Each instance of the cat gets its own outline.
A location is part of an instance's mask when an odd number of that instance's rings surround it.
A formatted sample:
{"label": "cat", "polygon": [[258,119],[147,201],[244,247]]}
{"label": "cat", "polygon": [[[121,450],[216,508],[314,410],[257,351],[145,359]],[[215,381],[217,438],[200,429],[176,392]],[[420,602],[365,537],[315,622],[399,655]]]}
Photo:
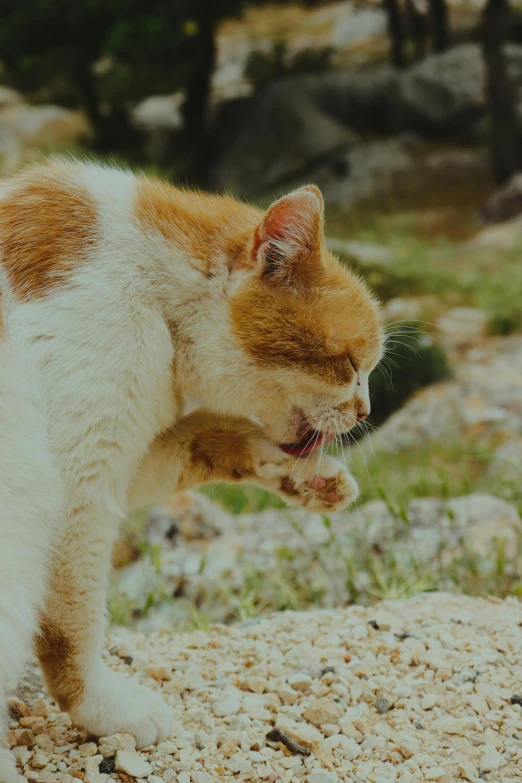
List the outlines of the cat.
{"label": "cat", "polygon": [[[172,729],[172,710],[158,694],[110,670],[102,661],[106,589],[113,547],[121,520],[130,509],[167,502],[174,492],[211,481],[250,482],[278,493],[289,503],[313,510],[338,511],[357,498],[357,485],[344,466],[321,451],[332,438],[348,431],[369,413],[368,377],[381,357],[383,341],[378,304],[362,281],[325,249],[322,193],[313,185],[302,187],[274,202],[265,212],[231,198],[184,191],[155,179],[92,163],[51,161],[29,167],[0,187],[0,280],[2,321],[0,343],[0,733],[5,741],[7,693],[15,682],[33,641],[50,694],[73,720],[95,735],[131,732],[139,748],[164,740]],[[16,783],[15,763],[4,742],[0,752],[0,783]],[[196,399],[201,408],[185,415],[184,399]]]}

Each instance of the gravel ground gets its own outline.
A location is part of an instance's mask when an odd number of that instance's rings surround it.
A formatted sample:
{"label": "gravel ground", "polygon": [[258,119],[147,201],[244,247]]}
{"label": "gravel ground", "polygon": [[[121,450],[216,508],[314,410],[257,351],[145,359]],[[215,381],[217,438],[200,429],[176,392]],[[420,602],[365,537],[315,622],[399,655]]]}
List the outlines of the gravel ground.
{"label": "gravel ground", "polygon": [[522,662],[522,608],[517,600],[477,599],[440,593],[368,607],[280,614],[230,627],[214,626],[206,633],[144,635],[127,631],[115,631],[107,643],[109,665],[158,689],[175,709],[177,724],[170,740],[136,754],[133,739],[123,734],[95,741],[73,725],[37,687],[27,690],[18,704],[18,719],[11,722],[10,739],[25,779],[39,783],[74,783],[74,777],[89,783],[146,780],[150,783],[210,783],[224,779],[297,783],[420,781],[519,781],[522,758]]}

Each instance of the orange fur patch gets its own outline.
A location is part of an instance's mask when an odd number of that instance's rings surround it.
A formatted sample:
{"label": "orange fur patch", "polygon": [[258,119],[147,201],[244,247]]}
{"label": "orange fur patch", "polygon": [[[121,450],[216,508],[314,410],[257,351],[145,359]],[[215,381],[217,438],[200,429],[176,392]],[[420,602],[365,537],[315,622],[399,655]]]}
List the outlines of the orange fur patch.
{"label": "orange fur patch", "polygon": [[318,376],[334,384],[347,385],[354,375],[353,366],[370,369],[378,357],[382,341],[377,305],[363,283],[341,266],[337,260],[326,254],[321,284],[301,296],[253,279],[230,303],[232,329],[244,351],[260,365],[268,367],[275,365],[298,369]]}
{"label": "orange fur patch", "polygon": [[83,699],[85,684],[78,662],[79,651],[74,640],[70,638],[51,620],[47,616],[42,616],[40,622],[40,631],[35,641],[36,651],[42,667],[43,672],[51,694],[57,701],[62,710],[66,711],[79,704]]}
{"label": "orange fur patch", "polygon": [[214,416],[198,411],[184,419],[183,424],[177,428],[177,436],[181,439],[187,438],[189,459],[184,465],[178,482],[177,491],[215,480],[237,481],[253,474],[252,447],[248,440],[262,434],[259,427],[245,419],[235,418],[224,418],[217,422]]}
{"label": "orange fur patch", "polygon": [[178,189],[162,181],[141,177],[137,182],[135,213],[140,226],[148,235],[159,234],[179,252],[189,255],[203,273],[212,275],[212,263],[219,263],[219,257],[222,253],[230,264],[234,264],[243,251],[255,228],[262,218],[262,212],[255,207],[247,205],[227,196],[216,196]]}
{"label": "orange fur patch", "polygon": [[77,265],[88,256],[96,240],[97,216],[96,206],[86,188],[76,181],[70,167],[46,165],[32,168],[20,176],[7,196],[0,200],[0,260],[6,272],[8,280],[16,296],[25,301],[44,296],[53,288],[64,283]]}

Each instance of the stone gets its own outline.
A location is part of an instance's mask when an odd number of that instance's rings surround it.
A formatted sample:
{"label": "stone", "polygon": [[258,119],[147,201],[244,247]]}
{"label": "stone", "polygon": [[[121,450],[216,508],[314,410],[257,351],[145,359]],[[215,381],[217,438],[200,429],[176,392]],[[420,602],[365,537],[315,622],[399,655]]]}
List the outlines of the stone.
{"label": "stone", "polygon": [[430,781],[436,781],[440,780],[444,777],[446,773],[443,767],[433,767],[424,770],[425,780]]}
{"label": "stone", "polygon": [[305,692],[310,692],[313,681],[311,677],[301,672],[299,672],[291,675],[288,679],[288,685],[295,690]]}
{"label": "stone", "polygon": [[216,702],[213,706],[213,712],[218,717],[222,717],[237,714],[241,707],[241,694],[229,693],[223,700]]}
{"label": "stone", "polygon": [[49,756],[41,750],[35,750],[32,760],[32,766],[37,769],[43,769],[48,765],[49,761]]}
{"label": "stone", "polygon": [[487,332],[488,328],[489,316],[485,311],[475,307],[459,307],[448,310],[439,318],[438,327],[443,344],[450,348],[454,347],[459,348],[468,347],[483,340]]}
{"label": "stone", "polygon": [[235,753],[235,754],[231,756],[225,764],[228,769],[235,773],[240,773],[248,772],[251,768],[251,762],[239,753]]}
{"label": "stone", "polygon": [[303,713],[304,718],[317,726],[324,724],[337,724],[344,713],[343,707],[328,698],[324,697],[311,702]]}
{"label": "stone", "polygon": [[49,705],[46,701],[42,699],[38,699],[32,706],[31,711],[32,715],[47,718],[50,714],[50,709]]}
{"label": "stone", "polygon": [[307,783],[338,783],[339,779],[337,773],[323,770],[314,770],[306,777]]}
{"label": "stone", "polygon": [[460,776],[471,783],[476,783],[478,776],[478,772],[473,766],[470,762],[465,761],[460,763],[457,768]]}
{"label": "stone", "polygon": [[329,249],[335,252],[349,257],[362,266],[386,266],[393,262],[395,258],[393,251],[385,245],[381,245],[374,243],[350,240],[345,240],[333,237],[327,237],[326,244]]}
{"label": "stone", "polygon": [[483,751],[480,761],[480,768],[481,772],[487,773],[500,768],[506,764],[504,757],[497,751],[494,745],[486,744]]}
{"label": "stone", "polygon": [[122,750],[117,750],[115,761],[116,763],[116,770],[124,772],[137,778],[141,778],[148,777],[152,771],[152,766],[141,757],[134,753]]}

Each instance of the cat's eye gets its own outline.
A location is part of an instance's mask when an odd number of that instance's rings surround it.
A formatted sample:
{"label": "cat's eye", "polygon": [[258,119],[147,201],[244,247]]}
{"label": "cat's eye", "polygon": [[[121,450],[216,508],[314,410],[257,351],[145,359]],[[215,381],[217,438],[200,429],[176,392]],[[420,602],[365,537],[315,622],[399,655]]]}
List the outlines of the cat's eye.
{"label": "cat's eye", "polygon": [[358,375],[358,369],[353,358],[349,355],[348,354],[348,359],[355,373]]}

